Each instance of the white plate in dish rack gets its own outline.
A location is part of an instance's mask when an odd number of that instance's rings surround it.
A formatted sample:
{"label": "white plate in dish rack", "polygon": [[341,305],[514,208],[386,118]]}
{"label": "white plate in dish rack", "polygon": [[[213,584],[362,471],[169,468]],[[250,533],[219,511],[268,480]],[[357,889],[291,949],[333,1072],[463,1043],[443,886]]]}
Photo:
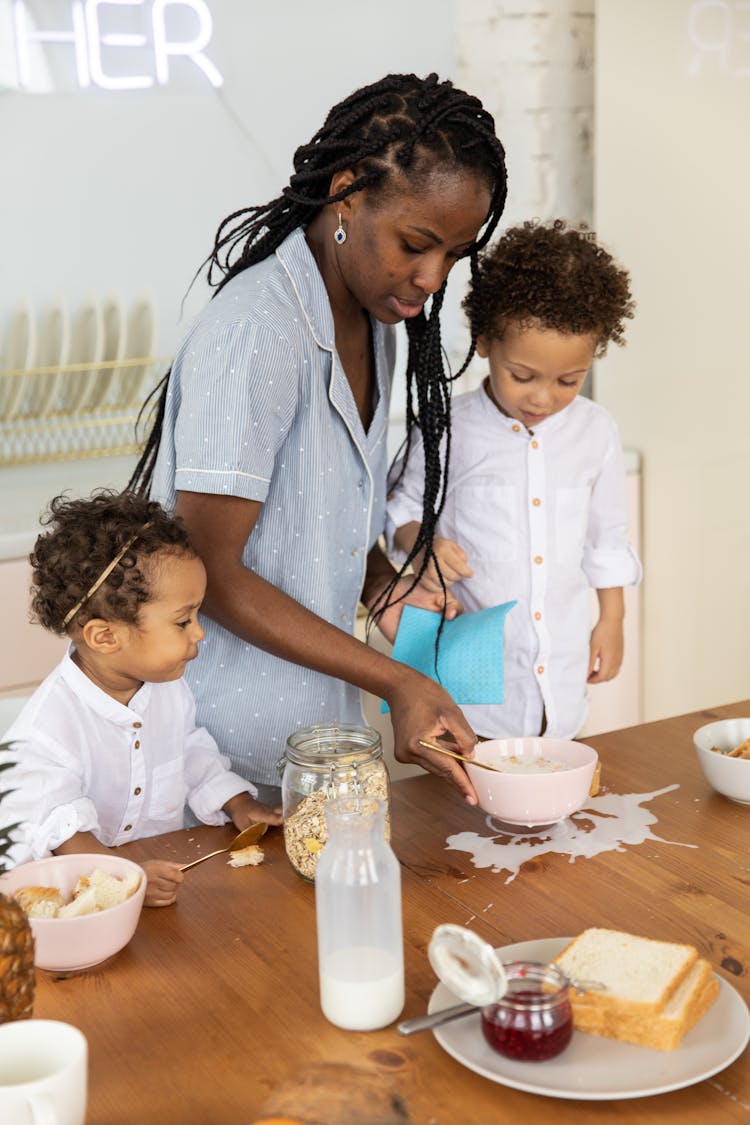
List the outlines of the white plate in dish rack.
{"label": "white plate in dish rack", "polygon": [[[120,357],[125,360],[138,360],[153,359],[158,340],[158,319],[155,299],[149,294],[145,294],[133,302],[129,310],[125,327],[125,344]],[[122,409],[133,406],[140,407],[141,389],[150,370],[150,364],[140,364],[119,368],[115,386],[112,405]]]}
{"label": "white plate in dish rack", "polygon": [[[102,299],[101,305],[103,337],[102,360],[108,363],[115,362],[123,358],[125,349],[125,317],[123,303],[119,295],[113,294]],[[97,372],[85,405],[88,410],[109,405],[108,399],[111,386],[116,376],[117,369],[112,367],[104,367]]]}
{"label": "white plate in dish rack", "polygon": [[[617,1100],[656,1095],[695,1084],[723,1070],[741,1054],[750,1039],[750,1014],[744,1000],[731,985],[719,977],[720,994],[709,1010],[674,1051],[656,1051],[576,1031],[568,1048],[558,1057],[542,1062],[517,1062],[500,1056],[484,1041],[479,1013],[434,1029],[433,1033],[441,1047],[461,1064],[492,1081],[517,1089],[545,1096],[582,1100]],[[498,949],[504,961],[527,960],[548,963],[572,939],[558,938],[517,943]],[[428,1009],[430,1013],[460,1002],[442,983],[432,993]]]}

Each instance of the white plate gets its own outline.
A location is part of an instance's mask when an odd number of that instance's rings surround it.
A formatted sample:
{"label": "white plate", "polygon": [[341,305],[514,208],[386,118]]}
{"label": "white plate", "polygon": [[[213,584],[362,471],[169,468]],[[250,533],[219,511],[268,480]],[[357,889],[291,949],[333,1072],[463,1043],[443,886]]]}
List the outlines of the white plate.
{"label": "white plate", "polygon": [[[673,1052],[652,1050],[576,1031],[568,1048],[558,1057],[542,1062],[515,1062],[496,1053],[485,1041],[478,1013],[435,1029],[433,1033],[442,1048],[464,1066],[491,1080],[513,1088],[546,1096],[584,1100],[610,1100],[650,1096],[682,1088],[699,1082],[724,1069],[742,1053],[750,1037],[750,1014],[744,1001],[731,985],[720,978],[720,994],[709,1010]],[[503,960],[528,960],[548,962],[572,939],[558,938],[517,943],[500,948]],[[430,1013],[460,1002],[444,985],[439,984],[432,994],[428,1009]]]}

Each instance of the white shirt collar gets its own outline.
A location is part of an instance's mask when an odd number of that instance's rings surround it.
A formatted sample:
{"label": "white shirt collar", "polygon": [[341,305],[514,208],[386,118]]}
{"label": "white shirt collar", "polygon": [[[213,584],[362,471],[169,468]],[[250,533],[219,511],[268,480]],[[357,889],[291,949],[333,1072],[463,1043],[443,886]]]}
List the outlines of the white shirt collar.
{"label": "white shirt collar", "polygon": [[134,718],[141,718],[148,707],[152,684],[144,683],[127,705],[121,703],[95,684],[78,666],[72,659],[72,654],[75,650],[75,645],[71,642],[60,666],[60,674],[73,692],[93,710],[107,719],[124,726],[131,726]]}
{"label": "white shirt collar", "polygon": [[520,435],[527,437],[531,437],[539,435],[546,436],[562,424],[578,396],[571,401],[564,409],[550,416],[534,427],[533,431],[528,430],[524,423],[502,412],[487,392],[484,380],[478,389],[481,397],[485,411],[507,429],[514,431],[514,427],[520,427]]}

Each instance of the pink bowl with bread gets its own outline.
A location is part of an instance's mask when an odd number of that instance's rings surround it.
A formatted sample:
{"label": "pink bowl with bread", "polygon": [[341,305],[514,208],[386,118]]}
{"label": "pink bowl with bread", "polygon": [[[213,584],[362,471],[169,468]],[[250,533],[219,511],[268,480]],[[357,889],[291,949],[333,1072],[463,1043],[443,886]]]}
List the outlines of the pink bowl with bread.
{"label": "pink bowl with bread", "polygon": [[127,896],[117,904],[70,916],[29,918],[35,942],[35,964],[38,968],[58,972],[74,971],[88,968],[109,958],[126,946],[136,930],[146,891],[146,874],[140,866],[129,860],[114,854],[84,853],[73,855],[52,856],[20,865],[0,876],[0,893],[13,896],[24,888],[58,890],[64,902],[69,904],[80,879],[87,881],[94,872],[105,873],[101,882],[106,883],[106,875],[113,875],[121,882]]}
{"label": "pink bowl with bread", "polygon": [[503,822],[520,826],[547,825],[558,821],[581,809],[588,800],[599,756],[592,748],[581,742],[534,737],[480,741],[475,748],[474,759],[499,768],[502,772],[492,771],[466,763],[465,768],[475,789],[481,808]]}

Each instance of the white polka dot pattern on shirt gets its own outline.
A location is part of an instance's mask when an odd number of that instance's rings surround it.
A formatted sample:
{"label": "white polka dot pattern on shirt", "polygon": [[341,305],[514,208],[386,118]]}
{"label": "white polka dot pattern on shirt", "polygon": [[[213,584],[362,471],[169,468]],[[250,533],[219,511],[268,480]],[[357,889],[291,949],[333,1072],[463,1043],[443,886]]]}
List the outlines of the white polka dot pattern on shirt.
{"label": "white polka dot pattern on shirt", "polygon": [[[170,508],[178,490],[231,495],[262,502],[262,513],[243,553],[244,564],[340,629],[352,630],[368,553],[384,526],[387,416],[394,342],[391,328],[372,322],[379,399],[368,433],[363,430],[345,373],[329,344],[335,331],[323,283],[301,232],[294,232],[272,257],[232,279],[197,319],[175,360],[153,493]],[[295,727],[319,721],[362,721],[358,689],[271,656],[202,617],[207,639],[185,674],[196,693],[199,720],[205,722],[238,773],[265,784],[278,784],[278,750]]]}

